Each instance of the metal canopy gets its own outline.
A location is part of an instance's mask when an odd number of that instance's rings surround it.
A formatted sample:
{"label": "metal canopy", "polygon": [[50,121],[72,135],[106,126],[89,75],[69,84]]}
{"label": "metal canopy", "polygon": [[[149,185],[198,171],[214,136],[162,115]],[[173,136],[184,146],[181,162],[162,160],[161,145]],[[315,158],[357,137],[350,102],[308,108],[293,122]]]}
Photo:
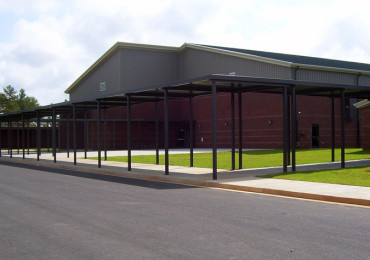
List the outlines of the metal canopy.
{"label": "metal canopy", "polygon": [[[37,121],[38,160],[41,153],[40,144],[40,121],[53,121],[53,148],[54,162],[56,162],[55,122],[67,121],[67,140],[69,140],[69,119],[73,124],[73,138],[74,164],[76,164],[76,133],[77,129],[76,122],[82,120],[77,118],[77,113],[85,113],[84,123],[87,124],[86,111],[97,110],[98,154],[98,167],[101,167],[101,146],[100,135],[101,109],[108,109],[114,107],[127,106],[127,124],[128,142],[130,142],[130,123],[134,121],[130,115],[131,106],[140,103],[152,102],[156,104],[156,159],[158,164],[158,102],[164,102],[165,120],[165,175],[169,174],[168,145],[168,99],[188,98],[190,103],[190,125],[192,121],[192,97],[204,95],[212,95],[212,120],[213,178],[217,180],[217,102],[216,96],[217,92],[231,93],[231,99],[234,100],[234,94],[238,94],[239,140],[239,167],[241,168],[242,127],[241,114],[242,93],[249,92],[276,94],[283,96],[283,113],[284,151],[283,168],[286,172],[289,161],[290,140],[295,140],[296,116],[296,95],[332,97],[332,122],[334,119],[334,113],[333,98],[340,98],[341,106],[340,110],[341,118],[341,164],[343,169],[345,165],[344,151],[345,143],[344,125],[345,97],[354,98],[370,98],[370,86],[325,83],[290,80],[212,74],[206,76],[138,89],[134,91],[122,91],[79,100],[70,101],[11,113],[0,114],[0,122],[8,122],[8,131],[12,122],[23,122],[24,129],[24,121]],[[292,155],[292,170],[295,170],[295,149],[293,144]],[[289,133],[289,116],[291,116],[291,125],[293,134]],[[67,119],[57,118],[57,115],[67,115]],[[334,151],[334,134],[332,134],[332,152]],[[107,121],[104,115],[104,136]],[[233,122],[235,119],[235,112],[231,110]],[[69,157],[69,141],[67,141],[67,153]],[[235,136],[235,125],[232,131],[232,136]],[[291,108],[289,109],[289,95],[291,99]],[[106,157],[106,147],[104,143],[105,159]],[[232,164],[235,169],[235,157]],[[332,133],[335,125],[332,123]],[[129,143],[128,154],[131,150]],[[10,156],[12,145],[10,142]],[[235,149],[233,139],[233,152]],[[131,162],[128,169],[131,170]],[[192,146],[190,153],[192,157]]]}
{"label": "metal canopy", "polygon": [[149,102],[156,102],[164,100],[164,89],[168,89],[168,99],[185,98],[194,97],[202,95],[208,95],[212,93],[212,82],[217,82],[217,92],[251,92],[277,94],[284,94],[284,86],[295,86],[297,95],[341,97],[341,90],[344,90],[345,97],[358,98],[370,98],[370,86],[352,85],[302,81],[298,80],[289,80],[266,78],[249,77],[229,75],[212,74],[206,76],[165,84],[139,89],[135,91],[123,91],[89,98],[81,100],[71,101],[43,106],[31,109],[9,113],[1,114],[0,119],[9,118],[14,121],[20,121],[23,115],[25,120],[37,120],[37,111],[40,117],[52,116],[54,107],[56,114],[71,114],[73,110],[73,104],[75,104],[77,113],[97,109],[97,100],[100,100],[102,108],[109,108],[119,106],[127,106],[127,100],[126,96],[131,96],[131,105]]}

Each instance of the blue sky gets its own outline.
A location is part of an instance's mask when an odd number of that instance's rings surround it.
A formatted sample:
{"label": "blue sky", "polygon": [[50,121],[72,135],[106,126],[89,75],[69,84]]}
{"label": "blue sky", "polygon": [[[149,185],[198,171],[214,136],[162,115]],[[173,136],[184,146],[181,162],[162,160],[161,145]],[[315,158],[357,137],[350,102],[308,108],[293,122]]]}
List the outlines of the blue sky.
{"label": "blue sky", "polygon": [[24,88],[27,94],[36,97],[42,105],[61,102],[68,98],[63,91],[96,60],[117,41],[175,46],[180,46],[185,42],[234,47],[321,57],[370,63],[370,21],[369,16],[370,2],[362,0],[345,1],[341,0],[277,0],[163,0],[159,1],[145,0],[106,0],[102,1],[88,0],[0,0],[0,88],[10,84],[17,89]]}

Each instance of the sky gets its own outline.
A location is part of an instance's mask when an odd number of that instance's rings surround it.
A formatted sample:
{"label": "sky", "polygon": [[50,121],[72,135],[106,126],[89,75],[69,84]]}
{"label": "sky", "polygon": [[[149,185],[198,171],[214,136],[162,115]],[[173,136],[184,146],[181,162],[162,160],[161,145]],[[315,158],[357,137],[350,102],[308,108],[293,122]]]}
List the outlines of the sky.
{"label": "sky", "polygon": [[362,0],[240,0],[110,0],[0,0],[0,90],[9,84],[17,90],[24,88],[28,96],[34,96],[43,105],[62,102],[69,98],[64,92],[80,75],[113,45],[117,42],[126,42],[172,46],[179,47],[185,43],[196,43],[284,53],[370,63],[370,1]]}

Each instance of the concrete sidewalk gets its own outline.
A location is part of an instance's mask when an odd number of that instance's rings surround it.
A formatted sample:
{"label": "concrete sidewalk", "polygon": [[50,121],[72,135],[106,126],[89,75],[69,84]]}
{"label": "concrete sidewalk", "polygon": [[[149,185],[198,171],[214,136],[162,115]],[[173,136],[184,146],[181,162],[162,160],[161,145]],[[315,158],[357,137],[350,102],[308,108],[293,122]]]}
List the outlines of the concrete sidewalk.
{"label": "concrete sidewalk", "polygon": [[[0,161],[4,161],[31,165],[35,165],[94,173],[141,179],[160,181],[182,184],[252,192],[263,193],[309,199],[343,203],[370,206],[370,187],[364,187],[344,185],[297,181],[263,178],[259,178],[255,176],[282,172],[282,167],[277,167],[254,169],[246,169],[233,171],[223,170],[218,170],[218,180],[212,180],[212,169],[191,167],[170,166],[170,175],[164,175],[164,165],[157,165],[132,163],[132,171],[127,171],[127,163],[115,162],[106,161],[102,160],[102,168],[97,168],[97,160],[80,159],[84,157],[84,152],[78,152],[77,157],[77,165],[73,165],[73,153],[68,159],[66,153],[57,153],[57,163],[53,163],[53,156],[49,153],[43,153],[40,158],[40,162],[36,160],[36,153],[26,155],[26,159],[22,159],[22,154],[13,153],[13,159],[3,151]],[[333,169],[340,168],[340,162],[333,163],[325,163],[297,166],[297,171],[320,169]],[[346,167],[365,166],[370,166],[370,160],[361,160],[357,161],[346,161]],[[108,156],[123,155],[124,151],[109,151]],[[184,153],[188,150],[178,149],[180,150],[171,150],[170,153]],[[88,156],[97,156],[97,152],[89,152]],[[206,152],[209,150],[203,149],[198,149],[194,152]],[[133,151],[133,154],[143,154],[143,151]],[[145,154],[152,154],[156,151],[144,151]]]}

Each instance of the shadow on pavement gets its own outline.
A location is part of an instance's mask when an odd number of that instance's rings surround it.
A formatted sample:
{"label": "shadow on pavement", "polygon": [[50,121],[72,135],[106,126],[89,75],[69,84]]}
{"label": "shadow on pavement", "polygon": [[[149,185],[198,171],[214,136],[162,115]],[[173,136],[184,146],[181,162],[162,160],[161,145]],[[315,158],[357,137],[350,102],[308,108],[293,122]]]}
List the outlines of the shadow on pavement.
{"label": "shadow on pavement", "polygon": [[49,167],[29,165],[24,165],[16,163],[8,162],[0,162],[0,165],[3,165],[20,168],[41,171],[58,174],[91,179],[104,181],[124,184],[137,186],[147,188],[157,189],[161,190],[170,189],[181,189],[198,188],[202,188],[200,187],[183,185],[163,182],[143,180],[124,177],[99,174],[83,172],[70,170],[50,168]]}

